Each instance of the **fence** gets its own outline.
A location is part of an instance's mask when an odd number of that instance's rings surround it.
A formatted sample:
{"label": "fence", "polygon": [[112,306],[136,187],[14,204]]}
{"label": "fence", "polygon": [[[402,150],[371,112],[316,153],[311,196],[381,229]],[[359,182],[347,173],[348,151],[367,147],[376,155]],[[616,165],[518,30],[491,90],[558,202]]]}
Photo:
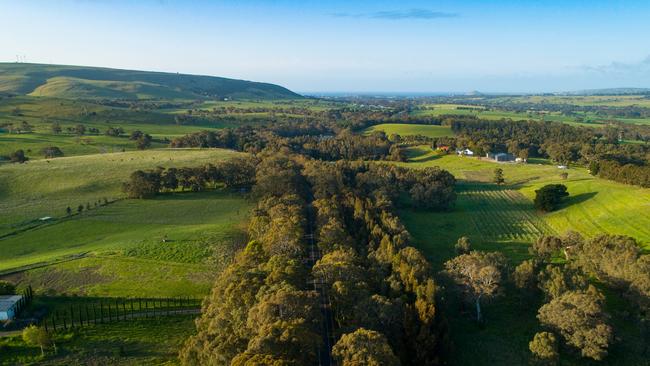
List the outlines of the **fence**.
{"label": "fence", "polygon": [[43,318],[40,325],[48,332],[56,332],[90,325],[123,321],[140,318],[156,318],[174,315],[191,314],[199,314],[201,305],[201,299],[176,297],[178,298],[130,298],[109,300],[82,304],[72,304],[55,310],[47,317]]}

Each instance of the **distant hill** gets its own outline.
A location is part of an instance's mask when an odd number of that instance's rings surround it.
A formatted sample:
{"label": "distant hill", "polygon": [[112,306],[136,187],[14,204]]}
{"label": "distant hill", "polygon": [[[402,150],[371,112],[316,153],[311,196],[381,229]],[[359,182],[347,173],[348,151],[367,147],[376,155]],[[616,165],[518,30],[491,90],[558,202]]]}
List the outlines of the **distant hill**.
{"label": "distant hill", "polygon": [[603,89],[591,89],[561,93],[559,94],[568,95],[583,95],[587,96],[592,95],[632,95],[645,94],[650,93],[650,88],[607,88]]}
{"label": "distant hill", "polygon": [[288,99],[303,97],[279,85],[218,77],[169,73],[126,70],[93,67],[16,63],[0,63],[0,92],[37,96],[45,96],[67,98],[155,99],[159,98],[168,99],[226,98],[243,99]]}

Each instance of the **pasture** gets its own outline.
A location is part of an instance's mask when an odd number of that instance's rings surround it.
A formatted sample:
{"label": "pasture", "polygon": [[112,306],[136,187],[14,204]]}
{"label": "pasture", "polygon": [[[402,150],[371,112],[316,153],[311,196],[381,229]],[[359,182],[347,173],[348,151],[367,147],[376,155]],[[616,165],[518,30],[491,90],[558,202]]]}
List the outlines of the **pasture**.
{"label": "pasture", "polygon": [[155,319],[139,319],[113,323],[92,325],[73,331],[64,332],[56,335],[54,340],[57,344],[58,354],[54,355],[48,352],[45,359],[41,359],[39,348],[25,344],[19,336],[0,338],[0,365],[30,364],[36,362],[40,365],[106,365],[110,364],[131,365],[170,365],[177,364],[177,354],[182,344],[193,332],[194,316],[187,315]]}
{"label": "pasture", "polygon": [[[217,129],[239,125],[235,122],[201,119],[193,119],[190,124],[176,124],[174,115],[163,110],[143,110],[112,107],[96,104],[85,101],[20,96],[0,99],[0,156],[5,156],[19,149],[24,150],[30,159],[43,159],[41,151],[44,147],[55,146],[60,148],[66,156],[136,150],[135,142],[128,139],[130,133],[137,130],[150,134],[154,139],[151,147],[156,148],[166,147],[168,143],[167,139],[202,130]],[[32,132],[10,133],[9,127],[2,125],[11,124],[19,127],[24,121],[31,126]],[[120,137],[105,136],[104,132],[110,127],[120,127],[126,132]],[[66,130],[80,124],[87,128],[85,135],[77,135]],[[61,126],[62,132],[56,134],[52,132],[52,127],[55,122]],[[99,129],[99,134],[89,132],[91,128]]]}
{"label": "pasture", "polygon": [[402,136],[413,135],[419,135],[432,138],[447,136],[452,136],[453,134],[450,127],[433,125],[409,124],[395,124],[387,123],[385,124],[380,124],[369,127],[363,131],[364,134],[370,134],[377,131],[381,131],[388,135],[397,134]]}
{"label": "pasture", "polygon": [[[69,218],[64,218],[0,239],[0,249],[5,255],[0,261],[0,271],[54,260],[66,257],[96,253],[118,253],[124,256],[147,260],[179,263],[202,264],[211,256],[213,246],[231,240],[241,240],[242,223],[247,216],[249,205],[241,196],[225,192],[207,192],[203,193],[173,193],[149,200],[125,200],[94,209]],[[106,273],[110,279],[111,267],[120,267],[120,263],[95,264],[93,272],[103,279]],[[54,268],[63,273],[78,273],[83,281],[84,270],[64,263]],[[75,283],[74,275],[69,276],[61,274]],[[94,263],[90,260],[85,267],[92,268]],[[41,275],[51,276],[54,272],[45,272]],[[120,281],[128,283],[128,278]]]}
{"label": "pasture", "polygon": [[[591,237],[602,233],[621,234],[635,237],[645,248],[650,248],[650,190],[609,181],[591,176],[583,167],[572,167],[566,171],[569,179],[563,180],[559,174],[564,171],[547,162],[530,159],[528,164],[519,164],[509,163],[501,164],[476,158],[460,157],[453,155],[439,155],[427,147],[415,147],[410,150],[411,160],[403,165],[418,168],[429,166],[438,166],[451,172],[458,179],[468,182],[487,184],[493,187],[491,181],[494,169],[498,167],[503,169],[506,181],[505,188],[511,192],[516,192],[527,199],[520,202],[518,207],[527,204],[531,210],[535,190],[546,184],[559,183],[566,185],[571,196],[557,211],[539,216],[540,220],[553,232],[563,233],[570,229]],[[463,195],[461,190],[459,205],[460,210],[463,206]],[[500,209],[500,211],[518,206],[514,204]],[[492,220],[498,226],[502,220]],[[474,200],[474,204],[482,202]]]}
{"label": "pasture", "polygon": [[[30,269],[8,276],[19,283],[30,283],[40,292],[64,293],[101,296],[130,296],[148,294],[153,296],[202,295],[208,292],[216,268],[232,254],[232,248],[245,242],[243,232],[251,204],[243,196],[226,191],[211,191],[199,193],[169,193],[150,200],[123,200],[121,185],[134,170],[161,167],[197,166],[236,156],[237,152],[217,149],[165,149],[63,158],[0,166],[0,249],[4,254],[0,259],[0,273],[19,268]],[[66,206],[73,209],[73,215],[66,215]],[[42,221],[37,218],[50,215],[50,220]],[[77,213],[77,205],[83,206],[83,212]]]}
{"label": "pasture", "polygon": [[[432,104],[426,106],[427,109],[417,110],[412,113],[413,116],[426,116],[457,115],[472,115],[482,119],[491,120],[511,119],[512,120],[527,120],[557,122],[578,126],[591,127],[602,127],[608,124],[613,118],[600,116],[591,112],[575,112],[575,116],[567,116],[560,112],[540,111],[534,111],[520,112],[503,110],[496,106],[488,108],[484,106],[480,105],[481,101],[477,100],[477,105]],[[650,119],[642,118],[615,118],[613,119],[625,123],[638,124],[650,124]]]}
{"label": "pasture", "polygon": [[[567,181],[560,179],[559,169],[545,161],[530,159],[529,164],[497,163],[472,158],[437,154],[427,147],[422,146],[409,149],[411,160],[403,165],[418,168],[429,166],[439,166],[450,171],[460,180],[457,187],[458,199],[455,208],[450,212],[435,213],[403,209],[398,213],[413,237],[414,245],[422,250],[432,264],[434,271],[442,271],[444,262],[456,255],[453,246],[460,236],[469,235],[473,249],[503,252],[514,266],[529,256],[527,246],[541,234],[562,233],[569,229],[579,231],[588,237],[604,232],[630,235],[637,238],[646,249],[650,249],[650,190],[607,181],[590,176],[583,168],[571,167]],[[453,348],[463,352],[452,352],[451,365],[524,365],[530,362],[529,341],[540,328],[536,316],[541,300],[524,298],[512,285],[506,284],[505,295],[483,305],[486,324],[480,328],[469,314],[472,310],[465,307],[454,293],[445,294],[445,309],[450,325]],[[626,314],[632,311],[629,303],[620,299],[620,295],[604,290],[606,295],[606,309],[612,316],[611,321],[617,331],[617,340],[610,348],[610,356],[600,363],[606,365],[639,365],[645,363],[643,335],[640,327],[630,326]],[[566,184],[571,195],[558,211],[546,215],[535,211],[532,202],[535,189],[550,183]],[[506,181],[504,187],[490,183],[495,167],[503,168]],[[583,359],[564,354],[561,365],[583,365],[592,364]],[[443,280],[442,286],[453,288]]]}
{"label": "pasture", "polygon": [[30,161],[24,164],[0,164],[0,235],[19,229],[25,225],[30,225],[32,221],[45,216],[60,218],[66,215],[66,206],[75,209],[79,205],[90,204],[92,208],[95,202],[105,199],[112,201],[123,197],[121,185],[133,171],[140,169],[153,169],[159,166],[170,167],[198,166],[235,156],[240,153],[221,149],[161,149],[157,150],[134,151],[59,158],[46,160]]}

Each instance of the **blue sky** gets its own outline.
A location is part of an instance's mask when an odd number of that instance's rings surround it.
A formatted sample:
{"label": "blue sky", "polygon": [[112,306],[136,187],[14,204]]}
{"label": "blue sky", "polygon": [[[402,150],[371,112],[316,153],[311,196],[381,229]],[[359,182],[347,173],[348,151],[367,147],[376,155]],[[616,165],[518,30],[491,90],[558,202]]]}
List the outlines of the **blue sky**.
{"label": "blue sky", "polygon": [[460,91],[525,92],[558,91],[608,87],[650,87],[650,1],[591,0],[471,1],[252,1],[98,0],[18,1],[0,0],[3,34],[0,38],[0,61],[15,61],[18,54],[29,62],[84,65],[216,75],[277,83],[302,92],[341,91],[455,92]]}

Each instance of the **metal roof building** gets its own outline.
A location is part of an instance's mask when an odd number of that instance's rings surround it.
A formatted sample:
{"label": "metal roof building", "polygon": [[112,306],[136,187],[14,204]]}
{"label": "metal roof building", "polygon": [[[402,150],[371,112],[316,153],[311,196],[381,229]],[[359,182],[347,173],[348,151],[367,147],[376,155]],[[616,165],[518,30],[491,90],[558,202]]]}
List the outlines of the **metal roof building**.
{"label": "metal roof building", "polygon": [[16,315],[17,309],[21,300],[24,297],[21,295],[4,295],[0,297],[0,320],[9,320],[13,319]]}

